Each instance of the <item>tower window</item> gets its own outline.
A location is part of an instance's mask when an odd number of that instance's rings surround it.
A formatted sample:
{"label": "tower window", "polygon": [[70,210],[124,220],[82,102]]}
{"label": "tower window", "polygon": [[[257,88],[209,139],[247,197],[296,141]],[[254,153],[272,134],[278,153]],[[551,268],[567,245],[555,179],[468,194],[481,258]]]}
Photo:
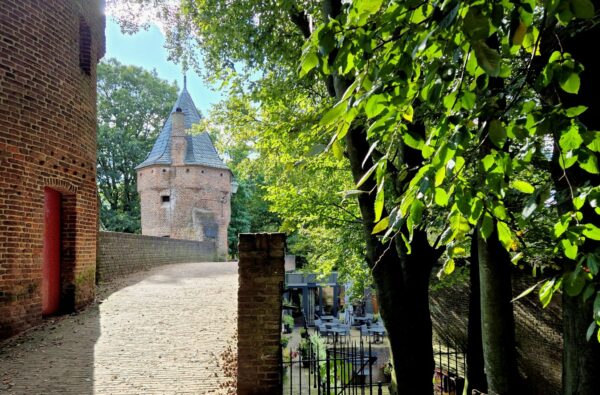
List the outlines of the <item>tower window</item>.
{"label": "tower window", "polygon": [[91,32],[90,28],[83,17],[80,17],[79,30],[79,64],[82,71],[87,75],[91,75],[92,65],[92,39]]}
{"label": "tower window", "polygon": [[162,195],[164,196],[161,196],[161,199],[162,203],[166,203],[170,202],[170,196],[166,195]]}

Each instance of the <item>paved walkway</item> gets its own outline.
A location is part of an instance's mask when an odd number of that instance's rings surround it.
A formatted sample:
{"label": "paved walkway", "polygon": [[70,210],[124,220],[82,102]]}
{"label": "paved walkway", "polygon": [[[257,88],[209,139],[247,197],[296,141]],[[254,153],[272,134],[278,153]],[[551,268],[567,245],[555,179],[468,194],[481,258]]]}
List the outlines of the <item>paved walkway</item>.
{"label": "paved walkway", "polygon": [[237,294],[238,284],[236,263],[195,263],[170,265],[135,274],[101,287],[96,303],[81,313],[48,321],[42,326],[0,345],[0,393],[17,394],[224,394],[230,392],[223,359],[227,359],[228,350],[234,353],[237,312]]}

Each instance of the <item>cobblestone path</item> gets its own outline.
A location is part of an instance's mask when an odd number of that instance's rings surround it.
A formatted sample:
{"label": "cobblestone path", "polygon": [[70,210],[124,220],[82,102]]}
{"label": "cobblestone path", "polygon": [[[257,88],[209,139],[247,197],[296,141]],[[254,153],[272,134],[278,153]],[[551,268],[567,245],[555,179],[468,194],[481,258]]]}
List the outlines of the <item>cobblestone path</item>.
{"label": "cobblestone path", "polygon": [[135,274],[102,286],[98,292],[97,302],[81,313],[49,320],[43,325],[15,338],[0,344],[0,393],[15,394],[227,394],[227,378],[224,374],[221,356],[229,346],[235,348],[237,309],[237,263],[211,263],[174,264]]}

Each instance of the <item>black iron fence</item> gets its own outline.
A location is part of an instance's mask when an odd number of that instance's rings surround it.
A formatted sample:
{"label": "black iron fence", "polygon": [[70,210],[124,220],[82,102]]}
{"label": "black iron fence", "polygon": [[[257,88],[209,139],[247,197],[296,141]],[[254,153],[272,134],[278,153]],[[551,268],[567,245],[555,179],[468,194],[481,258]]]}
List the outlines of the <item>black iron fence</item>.
{"label": "black iron fence", "polygon": [[465,383],[464,377],[466,377],[467,367],[465,354],[446,347],[439,346],[434,349],[434,360],[435,364],[434,381],[434,395],[462,395]]}
{"label": "black iron fence", "polygon": [[383,395],[383,384],[379,381],[375,382],[373,379],[374,367],[377,357],[373,355],[370,343],[366,344],[362,340],[358,342],[349,342],[345,343],[334,341],[333,346],[329,346],[308,340],[304,343],[304,347],[300,347],[295,351],[290,350],[285,356],[282,364],[283,390],[283,395],[302,395],[306,394],[325,395]]}

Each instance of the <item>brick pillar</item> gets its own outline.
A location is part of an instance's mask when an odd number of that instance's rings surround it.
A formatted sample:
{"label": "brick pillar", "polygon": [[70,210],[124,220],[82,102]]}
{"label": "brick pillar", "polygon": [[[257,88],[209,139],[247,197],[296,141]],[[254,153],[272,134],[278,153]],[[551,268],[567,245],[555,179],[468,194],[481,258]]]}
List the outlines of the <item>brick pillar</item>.
{"label": "brick pillar", "polygon": [[285,243],[285,234],[276,233],[272,234],[239,234],[239,255],[238,328],[238,348],[237,395],[280,395],[282,391],[280,371],[281,355],[280,349],[282,296],[284,277]]}

